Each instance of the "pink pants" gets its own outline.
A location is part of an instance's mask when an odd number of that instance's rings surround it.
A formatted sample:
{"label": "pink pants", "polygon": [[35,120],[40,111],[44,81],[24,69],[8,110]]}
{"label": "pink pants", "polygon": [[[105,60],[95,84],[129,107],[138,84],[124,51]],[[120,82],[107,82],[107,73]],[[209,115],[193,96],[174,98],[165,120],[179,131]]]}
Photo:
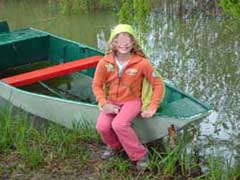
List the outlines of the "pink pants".
{"label": "pink pants", "polygon": [[138,138],[131,126],[134,119],[140,112],[141,108],[141,101],[140,99],[136,99],[134,100],[128,101],[123,104],[121,104],[113,103],[120,106],[120,112],[117,114],[107,114],[103,112],[101,112],[98,118],[96,128],[98,132],[99,132],[104,143],[108,145],[110,147],[114,149],[120,149],[122,146],[129,157],[132,161],[136,161],[142,158],[147,152],[145,148],[141,143]]}

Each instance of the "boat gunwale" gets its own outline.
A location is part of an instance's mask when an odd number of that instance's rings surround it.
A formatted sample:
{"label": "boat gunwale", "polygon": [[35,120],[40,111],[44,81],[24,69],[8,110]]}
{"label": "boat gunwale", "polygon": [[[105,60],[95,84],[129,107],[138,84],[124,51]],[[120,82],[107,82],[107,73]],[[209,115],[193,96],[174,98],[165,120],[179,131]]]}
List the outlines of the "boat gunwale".
{"label": "boat gunwale", "polygon": [[[32,96],[36,96],[48,99],[51,99],[61,101],[67,103],[83,105],[87,105],[86,106],[99,108],[98,105],[85,102],[71,100],[67,99],[63,99],[58,97],[51,96],[43,94],[40,94],[32,92],[27,91],[10,85],[2,81],[0,81],[0,83],[9,88],[14,89],[19,92],[22,93],[27,94]],[[194,121],[203,118],[207,116],[214,111],[212,110],[214,109],[209,109],[211,110],[206,110],[205,112],[196,114],[192,116],[186,117],[173,117],[165,115],[161,115],[158,113],[157,113],[153,116],[158,117],[166,117],[181,120],[189,120]]]}

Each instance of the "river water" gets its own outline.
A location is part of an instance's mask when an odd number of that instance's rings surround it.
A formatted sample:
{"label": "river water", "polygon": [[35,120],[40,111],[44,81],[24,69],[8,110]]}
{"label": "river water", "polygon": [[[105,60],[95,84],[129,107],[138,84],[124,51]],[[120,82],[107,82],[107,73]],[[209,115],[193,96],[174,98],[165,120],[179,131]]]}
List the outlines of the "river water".
{"label": "river water", "polygon": [[[240,157],[240,77],[240,23],[235,20],[229,18],[205,16],[191,17],[184,17],[181,21],[177,18],[170,18],[161,14],[157,11],[153,11],[146,24],[151,29],[146,33],[142,33],[139,29],[139,34],[144,40],[142,44],[147,55],[155,66],[159,68],[163,77],[171,80],[184,91],[202,100],[209,102],[214,108],[214,112],[208,117],[203,120],[200,124],[196,126],[198,130],[197,143],[201,150],[200,152],[202,157],[211,154],[217,155],[225,158],[233,164],[239,163]],[[39,29],[98,48],[104,50],[107,39],[109,35],[109,29],[117,24],[117,18],[110,12],[97,12],[93,14],[88,14],[65,16],[60,15],[57,8],[53,5],[42,1],[13,1],[11,2],[0,0],[0,20],[7,20],[11,29],[15,29],[29,27],[33,27]]]}

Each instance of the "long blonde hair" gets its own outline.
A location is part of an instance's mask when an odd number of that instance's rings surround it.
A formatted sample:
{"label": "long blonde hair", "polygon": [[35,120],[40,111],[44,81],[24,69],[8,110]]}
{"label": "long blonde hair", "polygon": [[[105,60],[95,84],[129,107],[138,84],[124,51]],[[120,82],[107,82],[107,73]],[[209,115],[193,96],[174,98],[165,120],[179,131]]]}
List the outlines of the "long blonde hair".
{"label": "long blonde hair", "polygon": [[[130,34],[126,32],[124,32],[128,34],[133,42],[133,47],[131,51],[132,54],[138,55],[142,57],[145,57],[146,59],[146,56],[139,44],[137,40]],[[120,33],[118,34],[113,38],[112,37],[112,41],[110,42],[108,42],[106,53],[107,54],[116,53],[115,46],[114,42],[116,38],[117,38]]]}

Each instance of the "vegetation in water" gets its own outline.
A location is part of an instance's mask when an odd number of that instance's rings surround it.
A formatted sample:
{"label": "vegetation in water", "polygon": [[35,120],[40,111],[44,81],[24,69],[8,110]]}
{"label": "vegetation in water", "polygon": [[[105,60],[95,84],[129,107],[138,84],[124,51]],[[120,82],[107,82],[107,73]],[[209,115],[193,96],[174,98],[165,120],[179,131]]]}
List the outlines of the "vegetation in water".
{"label": "vegetation in water", "polygon": [[[139,26],[138,27],[142,32],[146,32],[149,30],[147,26],[146,27],[146,22],[148,19],[151,8],[148,0],[135,0],[131,1],[127,0],[122,0],[121,7],[118,13],[119,18],[119,22],[122,23],[135,24],[135,26]],[[134,18],[129,18],[129,17],[133,17]]]}
{"label": "vegetation in water", "polygon": [[[154,143],[148,144],[150,159],[149,169],[144,172],[137,172],[133,163],[129,161],[125,153],[121,152],[115,157],[108,160],[104,161],[99,158],[99,154],[101,153],[102,145],[99,137],[95,130],[91,128],[85,123],[80,126],[76,126],[73,130],[69,130],[55,124],[47,122],[42,119],[37,119],[22,112],[22,111],[10,108],[0,108],[0,179],[29,179],[33,178],[52,179],[66,178],[73,179],[90,179],[88,178],[97,179],[207,179],[205,180],[213,179],[231,179],[236,180],[240,178],[240,166],[238,165],[234,168],[229,166],[224,167],[222,160],[213,155],[202,162],[196,154],[194,149],[189,149],[189,143],[192,136],[186,133],[179,133],[178,139],[179,145],[174,149],[169,148],[167,138]],[[201,169],[202,164],[199,163],[203,163],[207,170]]]}
{"label": "vegetation in water", "polygon": [[[157,7],[160,11],[165,11],[169,15],[176,15],[182,17],[187,14],[191,15],[193,14],[202,13],[206,15],[218,15],[222,14],[222,10],[236,17],[240,17],[240,2],[237,0],[203,0],[199,1],[183,0],[175,0],[177,1],[169,0],[168,1],[162,0],[118,0],[114,1],[110,0],[54,0],[48,0],[50,5],[57,2],[59,4],[60,12],[63,14],[88,13],[98,10],[102,10],[104,9],[117,11],[119,13],[120,21],[124,20],[129,21],[136,20],[140,20],[137,18],[145,16],[148,13],[150,8],[153,9]],[[128,18],[132,16],[134,18]]]}
{"label": "vegetation in water", "polygon": [[[102,10],[108,10],[106,9],[114,10],[117,5],[118,3],[119,5],[119,1],[101,0],[57,0],[61,14],[65,15],[76,14],[87,13],[96,11],[101,9]],[[56,3],[56,0],[49,0],[49,4],[51,5],[54,3]]]}
{"label": "vegetation in water", "polygon": [[[178,0],[175,1],[171,0],[166,1],[164,0],[119,0],[115,1],[107,0],[102,0],[98,1],[94,0],[58,0],[58,4],[59,12],[64,15],[76,14],[87,13],[91,13],[95,11],[104,10],[109,10],[115,13],[118,18],[119,23],[128,23],[133,25],[139,32],[144,33],[149,33],[150,29],[151,29],[146,22],[152,21],[151,16],[152,12],[158,12],[170,19],[173,18],[179,18],[180,22],[187,18],[185,17],[204,16],[223,16],[225,11],[235,17],[240,17],[240,5],[239,1],[225,0],[200,0],[202,1]],[[49,4],[53,4],[57,0],[49,0]],[[144,45],[146,43],[146,39],[142,39]],[[144,34],[139,36],[144,37]]]}
{"label": "vegetation in water", "polygon": [[240,18],[240,1],[238,0],[220,0],[220,4],[224,10],[226,12],[236,17]]}

